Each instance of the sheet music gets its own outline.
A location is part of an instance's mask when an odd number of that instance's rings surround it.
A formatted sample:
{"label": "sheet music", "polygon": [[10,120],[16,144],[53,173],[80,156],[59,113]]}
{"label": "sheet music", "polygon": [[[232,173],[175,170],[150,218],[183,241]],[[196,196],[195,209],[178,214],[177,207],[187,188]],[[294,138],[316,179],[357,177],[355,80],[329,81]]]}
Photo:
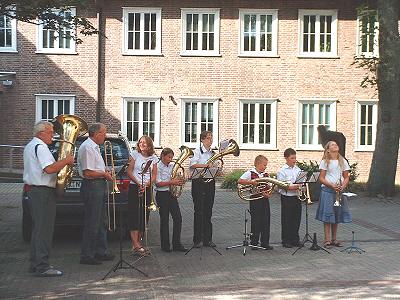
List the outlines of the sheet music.
{"label": "sheet music", "polygon": [[222,141],[221,140],[219,147],[219,152],[220,152],[227,148],[229,144],[229,141],[231,140],[227,139]]}
{"label": "sheet music", "polygon": [[[202,178],[207,179],[214,179],[219,170],[219,168],[217,167],[213,167],[209,168],[199,168],[193,169],[193,171],[190,177],[192,179]],[[204,174],[204,176],[200,176]]]}

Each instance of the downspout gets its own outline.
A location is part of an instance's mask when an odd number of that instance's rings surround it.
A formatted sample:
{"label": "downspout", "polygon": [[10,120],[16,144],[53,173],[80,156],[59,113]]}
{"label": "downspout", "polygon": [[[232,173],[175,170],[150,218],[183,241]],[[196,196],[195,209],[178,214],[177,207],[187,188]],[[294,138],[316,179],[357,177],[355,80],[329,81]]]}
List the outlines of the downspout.
{"label": "downspout", "polygon": [[103,21],[102,23],[103,15],[102,6],[98,4],[97,8],[97,12],[98,30],[99,30],[98,37],[98,44],[97,49],[98,47],[97,58],[97,93],[96,116],[96,122],[100,122],[101,118],[101,108],[104,107],[104,101],[102,95],[102,79],[101,79],[103,74],[102,70],[102,56],[103,34]]}

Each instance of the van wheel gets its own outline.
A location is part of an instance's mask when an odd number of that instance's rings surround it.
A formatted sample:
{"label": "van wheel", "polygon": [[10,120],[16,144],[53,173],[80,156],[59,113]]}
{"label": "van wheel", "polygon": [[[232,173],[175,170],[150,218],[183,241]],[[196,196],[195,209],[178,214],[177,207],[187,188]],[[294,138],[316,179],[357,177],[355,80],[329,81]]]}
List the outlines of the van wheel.
{"label": "van wheel", "polygon": [[26,242],[30,242],[32,233],[32,220],[30,214],[25,211],[23,212],[22,225],[22,232],[23,240]]}

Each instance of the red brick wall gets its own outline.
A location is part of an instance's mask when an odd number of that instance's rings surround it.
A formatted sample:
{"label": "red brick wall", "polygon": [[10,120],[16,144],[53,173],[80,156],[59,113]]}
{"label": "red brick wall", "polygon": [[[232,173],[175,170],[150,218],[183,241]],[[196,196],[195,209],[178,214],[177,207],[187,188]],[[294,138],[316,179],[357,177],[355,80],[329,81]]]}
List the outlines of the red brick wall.
{"label": "red brick wall", "polygon": [[[337,130],[343,132],[347,138],[346,153],[351,163],[358,162],[360,179],[367,180],[372,152],[355,152],[355,100],[377,98],[372,90],[363,89],[359,86],[365,72],[352,66],[356,48],[356,1],[238,1],[113,1],[113,5],[105,8],[104,15],[106,19],[106,36],[104,52],[104,107],[100,118],[114,132],[121,129],[122,96],[140,96],[163,97],[161,104],[161,145],[172,147],[177,155],[180,144],[180,96],[221,98],[219,105],[219,136],[239,140],[238,114],[240,98],[279,98],[277,125],[277,151],[256,150],[242,150],[239,158],[226,157],[225,164],[226,170],[251,167],[255,156],[262,153],[269,158],[269,172],[275,172],[284,163],[283,152],[287,147],[296,147],[298,99],[307,97],[320,98],[336,98],[341,102],[337,104]],[[5,92],[0,96],[7,109],[1,113],[14,130],[8,132],[3,125],[0,130],[2,139],[17,144],[24,144],[29,137],[34,120],[35,102],[34,93],[68,93],[77,95],[76,112],[90,123],[95,120],[97,89],[97,37],[84,37],[84,44],[77,46],[78,55],[51,55],[35,54],[36,32],[34,26],[18,23],[19,54],[0,54],[0,69],[4,69],[6,64],[3,57],[7,57],[7,68],[17,72],[17,83],[12,92]],[[338,9],[338,59],[298,58],[298,9]],[[257,8],[278,9],[278,58],[250,58],[238,57],[239,8]],[[162,7],[162,56],[138,56],[122,55],[122,7],[139,7]],[[180,57],[181,41],[181,8],[197,8],[220,8],[220,57]],[[298,151],[298,160],[321,160],[322,147],[320,151]],[[176,99],[177,106],[167,99],[170,94]],[[92,19],[96,24],[95,14]]]}

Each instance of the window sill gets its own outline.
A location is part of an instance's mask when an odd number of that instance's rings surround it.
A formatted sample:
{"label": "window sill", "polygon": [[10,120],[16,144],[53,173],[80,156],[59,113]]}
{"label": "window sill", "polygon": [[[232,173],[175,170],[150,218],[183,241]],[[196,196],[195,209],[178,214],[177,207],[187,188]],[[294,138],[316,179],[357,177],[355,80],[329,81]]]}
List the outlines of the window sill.
{"label": "window sill", "polygon": [[148,52],[122,52],[122,55],[125,56],[161,56],[159,57],[165,56],[160,52],[152,52],[154,53]]}
{"label": "window sill", "polygon": [[302,59],[340,59],[340,57],[336,55],[334,56],[326,56],[310,55],[297,55],[297,58]]}
{"label": "window sill", "polygon": [[312,148],[296,147],[295,150],[298,151],[304,151],[319,152],[323,152],[324,150],[321,145],[321,148],[317,147],[319,148],[314,147],[316,148]]}
{"label": "window sill", "polygon": [[16,50],[12,50],[0,49],[0,53],[18,53],[18,51]]}
{"label": "window sill", "polygon": [[379,57],[379,55],[367,54],[359,54],[355,56],[355,59],[378,59]]}
{"label": "window sill", "polygon": [[35,51],[36,54],[40,54],[53,55],[75,55],[79,54],[75,51],[71,52],[72,51],[68,52],[64,52],[58,51],[56,52],[54,51],[39,50]]}
{"label": "window sill", "polygon": [[261,54],[263,53],[257,54],[249,54],[241,53],[237,56],[239,57],[246,58],[280,58],[280,56],[279,55],[271,54]]}
{"label": "window sill", "polygon": [[218,53],[180,53],[180,56],[185,57],[222,57],[222,55]]}
{"label": "window sill", "polygon": [[255,150],[262,150],[275,151],[279,151],[279,149],[274,146],[262,145],[250,144],[252,145],[244,144],[240,144],[239,146],[240,150],[250,150],[248,151]]}
{"label": "window sill", "polygon": [[374,152],[374,149],[368,148],[370,149],[366,149],[358,148],[353,150],[355,151],[353,152]]}

